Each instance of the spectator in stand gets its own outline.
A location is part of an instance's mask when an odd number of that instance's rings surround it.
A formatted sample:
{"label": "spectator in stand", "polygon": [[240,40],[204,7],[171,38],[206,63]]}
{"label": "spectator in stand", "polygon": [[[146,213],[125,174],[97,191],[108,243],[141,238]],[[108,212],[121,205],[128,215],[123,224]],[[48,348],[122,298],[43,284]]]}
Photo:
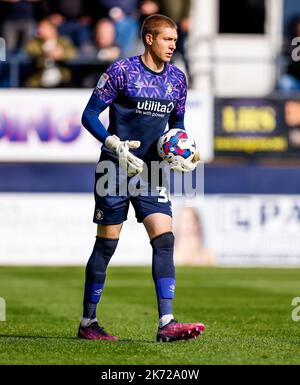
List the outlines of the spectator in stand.
{"label": "spectator in stand", "polygon": [[299,52],[296,56],[296,46],[292,44],[292,40],[297,37],[300,38],[300,16],[299,16],[292,19],[290,25],[288,36],[284,46],[283,53],[287,60],[287,64],[285,72],[280,77],[278,83],[278,89],[283,92],[291,92],[300,90],[300,59]]}
{"label": "spectator in stand", "polygon": [[[160,10],[158,4],[156,0],[142,0],[140,1],[139,14],[139,27],[140,29],[145,19],[149,16],[153,14],[158,14]],[[138,38],[136,42],[134,51],[132,53],[133,57],[142,53],[144,49],[144,44],[141,38]]]}
{"label": "spectator in stand", "polygon": [[[103,18],[98,21],[95,27],[95,48],[94,55],[102,62],[106,65],[116,60],[120,57],[121,53],[121,49],[116,42],[116,32],[114,23],[108,18]],[[97,82],[99,78],[99,67],[96,72],[94,68],[87,76],[84,77],[81,85],[82,87],[93,88]]]}
{"label": "spectator in stand", "polygon": [[191,82],[188,59],[186,53],[185,45],[187,36],[189,32],[190,24],[190,18],[189,18],[191,6],[191,0],[157,0],[160,8],[160,12],[164,14],[172,19],[177,23],[178,27],[178,38],[177,47],[175,52],[174,59],[175,64],[181,68],[186,74],[188,78],[189,82]]}
{"label": "spectator in stand", "polygon": [[43,0],[43,4],[44,14],[50,19],[53,24],[57,26],[61,35],[66,36],[73,41],[75,45],[83,54],[90,53],[91,47],[91,26],[93,19],[93,15],[92,0]]}
{"label": "spectator in stand", "polygon": [[139,8],[140,0],[94,0],[95,14],[98,19],[105,17],[107,17],[113,20],[116,28],[116,40],[121,49],[121,56],[131,56],[134,52],[139,35],[139,26],[138,22],[139,14]]}
{"label": "spectator in stand", "polygon": [[140,5],[140,25],[142,25],[145,19],[152,14],[156,14],[160,13],[160,9],[158,4],[156,0],[141,0]]}
{"label": "spectator in stand", "polygon": [[28,42],[26,46],[26,51],[28,55],[34,59],[34,67],[33,72],[26,82],[26,86],[31,87],[40,87],[45,88],[64,87],[70,85],[71,81],[71,73],[65,64],[65,62],[75,57],[76,53],[76,50],[73,44],[68,38],[59,36],[56,26],[48,19],[44,19],[39,22],[37,32],[37,36]]}
{"label": "spectator in stand", "polygon": [[112,62],[116,60],[120,57],[121,51],[119,47],[116,42],[116,32],[115,27],[113,23],[110,19],[100,19],[96,25],[95,30],[95,38],[97,53],[97,58],[102,61],[108,62]]}
{"label": "spectator in stand", "polygon": [[2,34],[6,42],[6,48],[9,53],[16,53],[23,47],[28,40],[34,36],[34,30],[37,22],[40,0],[0,0],[1,6],[1,18],[3,21],[2,30]]}

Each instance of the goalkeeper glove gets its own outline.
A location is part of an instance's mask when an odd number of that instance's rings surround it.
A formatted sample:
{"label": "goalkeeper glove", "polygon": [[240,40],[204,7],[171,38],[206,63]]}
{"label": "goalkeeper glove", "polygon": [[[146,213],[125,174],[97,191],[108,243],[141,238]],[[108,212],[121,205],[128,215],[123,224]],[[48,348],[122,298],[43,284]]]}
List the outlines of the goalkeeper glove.
{"label": "goalkeeper glove", "polygon": [[126,171],[129,177],[134,176],[140,174],[143,170],[143,161],[139,158],[133,155],[129,150],[136,149],[140,147],[140,141],[121,141],[115,134],[106,138],[105,142],[105,146],[109,149],[113,151],[118,157],[120,166]]}
{"label": "goalkeeper glove", "polygon": [[198,150],[193,154],[189,157],[190,158],[185,159],[181,157],[178,158],[172,162],[170,162],[170,169],[174,171],[181,172],[190,172],[194,170],[199,162],[200,162],[200,153]]}

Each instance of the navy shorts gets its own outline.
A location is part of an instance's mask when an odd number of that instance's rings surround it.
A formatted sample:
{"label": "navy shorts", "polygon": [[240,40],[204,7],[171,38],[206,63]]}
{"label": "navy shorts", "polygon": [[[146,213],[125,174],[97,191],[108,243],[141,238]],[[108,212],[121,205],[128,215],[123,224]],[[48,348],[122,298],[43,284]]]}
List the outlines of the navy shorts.
{"label": "navy shorts", "polygon": [[[118,166],[118,160],[103,152],[102,153],[97,168],[95,176],[95,186],[94,190],[95,206],[93,222],[99,224],[120,224],[127,220],[127,217],[130,203],[133,205],[136,217],[138,222],[142,222],[149,215],[156,213],[160,213],[168,215],[172,217],[172,210],[168,187],[161,177],[158,184],[154,186],[150,183],[150,176],[147,180],[143,180],[138,176],[129,179],[122,169]],[[138,186],[140,193],[131,187]]]}

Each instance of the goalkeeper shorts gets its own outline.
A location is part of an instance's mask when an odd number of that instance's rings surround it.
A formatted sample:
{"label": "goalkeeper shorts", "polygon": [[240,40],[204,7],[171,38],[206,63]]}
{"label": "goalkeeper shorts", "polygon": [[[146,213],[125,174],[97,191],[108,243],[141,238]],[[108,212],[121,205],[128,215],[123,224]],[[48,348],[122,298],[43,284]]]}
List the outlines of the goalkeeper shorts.
{"label": "goalkeeper shorts", "polygon": [[[95,186],[94,190],[95,206],[93,222],[99,224],[120,224],[127,220],[128,210],[131,203],[135,211],[135,214],[138,222],[142,222],[149,215],[156,213],[160,213],[168,215],[172,217],[172,209],[168,189],[166,182],[162,182],[163,178],[160,178],[160,185],[151,186],[151,177],[148,176],[147,180],[141,180],[139,175],[130,179],[118,165],[118,160],[106,153],[102,151],[99,163],[101,170],[98,167],[95,175]],[[104,168],[104,162],[110,161],[109,170]],[[133,187],[137,185],[138,191]]]}

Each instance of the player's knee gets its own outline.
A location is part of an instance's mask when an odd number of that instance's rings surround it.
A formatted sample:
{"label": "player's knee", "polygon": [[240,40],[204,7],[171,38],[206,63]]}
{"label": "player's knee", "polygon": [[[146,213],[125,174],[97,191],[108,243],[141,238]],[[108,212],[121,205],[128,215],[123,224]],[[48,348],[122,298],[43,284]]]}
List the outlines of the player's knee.
{"label": "player's knee", "polygon": [[171,232],[168,232],[161,234],[153,238],[150,242],[154,251],[156,250],[163,249],[172,249],[173,251],[174,245],[174,234]]}
{"label": "player's knee", "polygon": [[115,251],[119,240],[118,238],[114,239],[110,238],[100,237],[97,236],[94,248],[99,255],[102,255],[103,258],[109,262],[110,257],[111,258]]}
{"label": "player's knee", "polygon": [[116,225],[98,225],[97,230],[97,237],[100,238],[114,239],[118,239],[122,228],[122,224],[118,224]]}
{"label": "player's knee", "polygon": [[158,297],[162,299],[173,299],[175,290],[175,268],[173,258],[174,240],[174,236],[172,232],[168,232],[160,235],[152,239],[151,243],[153,250],[152,273],[155,284]]}
{"label": "player's knee", "polygon": [[101,283],[105,281],[106,274],[106,270],[110,260],[114,253],[116,249],[118,243],[118,239],[111,239],[99,237],[96,237],[96,240],[93,251],[90,257],[86,267],[86,277],[89,281]]}
{"label": "player's knee", "polygon": [[172,232],[168,232],[160,235],[156,237],[151,240],[151,244],[153,249],[152,272],[154,280],[166,277],[175,277],[175,270],[173,257],[174,243],[174,236]]}

